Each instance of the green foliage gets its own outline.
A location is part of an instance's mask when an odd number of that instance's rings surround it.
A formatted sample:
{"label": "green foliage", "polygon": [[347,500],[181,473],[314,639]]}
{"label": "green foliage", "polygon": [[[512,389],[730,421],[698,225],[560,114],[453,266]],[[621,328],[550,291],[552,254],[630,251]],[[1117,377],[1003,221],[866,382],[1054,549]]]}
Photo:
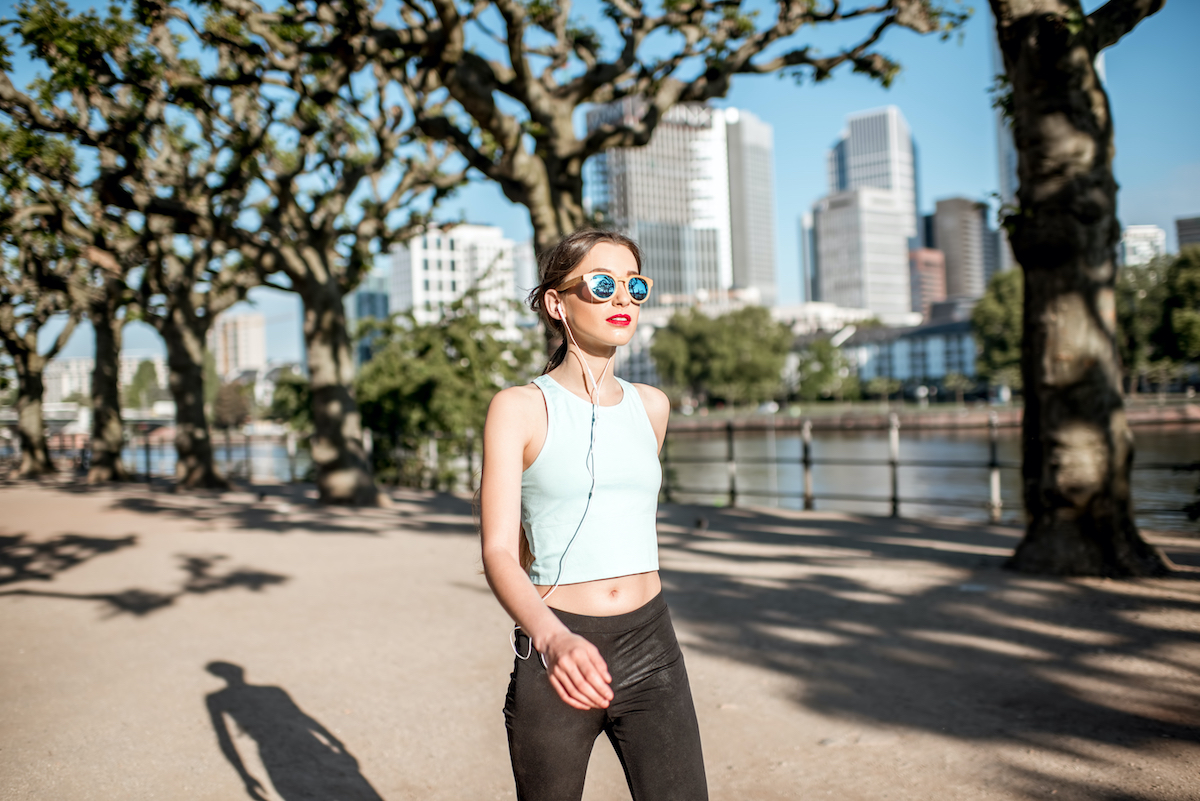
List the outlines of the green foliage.
{"label": "green foliage", "polygon": [[942,379],[942,386],[946,391],[954,393],[957,402],[960,406],[963,401],[963,397],[964,393],[974,388],[976,384],[974,380],[960,373],[954,372],[950,372]]}
{"label": "green foliage", "polygon": [[766,308],[751,306],[711,318],[694,309],[677,312],[664,327],[655,332],[651,354],[661,379],[672,394],[684,390],[698,400],[720,399],[730,404],[762,401],[780,396],[782,389],[781,376],[792,341],[792,334],[787,325],[775,322]]}
{"label": "green foliage", "polygon": [[526,379],[533,369],[535,350],[528,341],[513,343],[496,338],[500,325],[482,322],[472,308],[474,299],[470,294],[448,306],[442,319],[432,324],[418,324],[411,313],[396,316],[392,321],[365,325],[364,330],[374,333],[372,358],[361,370],[354,387],[364,426],[374,433],[374,454],[377,476],[426,483],[415,460],[406,460],[403,455],[415,453],[429,437],[439,437],[439,459],[446,460],[462,452],[469,438],[480,435],[490,400],[499,389]]}
{"label": "green foliage", "polygon": [[266,418],[282,423],[293,431],[304,433],[310,432],[312,427],[311,404],[311,388],[308,380],[293,370],[289,370],[277,377],[270,406]]}
{"label": "green foliage", "polygon": [[1117,273],[1115,295],[1118,329],[1117,343],[1124,370],[1128,378],[1131,391],[1135,391],[1145,377],[1148,365],[1156,358],[1154,338],[1162,322],[1167,292],[1166,274],[1168,269],[1168,259],[1156,259],[1146,265],[1126,266]]}
{"label": "green foliage", "polygon": [[1015,268],[994,274],[983,297],[976,305],[971,315],[972,331],[978,348],[976,371],[979,377],[993,383],[996,376],[1008,367],[1020,371],[1023,328],[1024,281],[1022,270]]}
{"label": "green foliage", "polygon": [[822,399],[853,400],[861,396],[861,387],[848,359],[828,338],[822,338],[811,343],[799,352],[799,384],[798,393],[801,399],[811,401]]}
{"label": "green foliage", "polygon": [[870,396],[875,396],[882,400],[889,399],[891,395],[895,393],[901,389],[903,385],[901,381],[897,379],[884,376],[876,376],[868,381],[864,389],[866,394]]}
{"label": "green foliage", "polygon": [[149,408],[155,400],[159,399],[160,388],[155,364],[149,360],[143,360],[139,364],[129,385],[125,390],[123,404],[126,408],[144,409]]}
{"label": "green foliage", "polygon": [[1166,275],[1166,295],[1163,306],[1163,318],[1155,337],[1161,357],[1181,361],[1194,361],[1200,358],[1200,246],[1190,246],[1182,249],[1181,253],[1170,262]]}
{"label": "green foliage", "polygon": [[243,424],[249,419],[251,404],[246,386],[234,383],[228,383],[220,385],[212,409],[212,421],[215,428],[227,430],[237,427]]}

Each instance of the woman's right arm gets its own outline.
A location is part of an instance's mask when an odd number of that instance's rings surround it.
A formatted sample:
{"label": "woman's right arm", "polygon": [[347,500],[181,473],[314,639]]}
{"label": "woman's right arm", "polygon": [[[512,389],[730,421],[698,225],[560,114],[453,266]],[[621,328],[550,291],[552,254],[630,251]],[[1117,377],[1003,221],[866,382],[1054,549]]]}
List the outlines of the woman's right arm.
{"label": "woman's right arm", "polygon": [[612,697],[611,678],[603,659],[593,644],[569,631],[542,600],[519,561],[521,529],[521,477],[524,470],[525,450],[535,434],[534,422],[546,415],[537,389],[515,387],[498,392],[489,406],[484,432],[481,498],[482,559],[485,574],[494,594],[511,617],[531,639],[534,648],[545,656],[550,682],[564,702],[577,709],[606,708]]}

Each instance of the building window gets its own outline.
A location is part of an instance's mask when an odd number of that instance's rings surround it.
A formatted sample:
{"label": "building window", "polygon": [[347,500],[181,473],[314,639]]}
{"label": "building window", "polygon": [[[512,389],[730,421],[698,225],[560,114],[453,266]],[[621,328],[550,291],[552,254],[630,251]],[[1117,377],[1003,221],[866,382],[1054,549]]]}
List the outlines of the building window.
{"label": "building window", "polygon": [[454,251],[455,249],[455,241],[451,238],[448,243],[448,247],[450,251]]}
{"label": "building window", "polygon": [[422,247],[424,248],[428,248],[428,238],[429,237],[426,236],[422,237]]}
{"label": "building window", "polygon": [[437,286],[438,291],[442,291],[443,289],[443,282],[439,280]]}
{"label": "building window", "polygon": [[450,287],[452,292],[456,291],[456,281],[452,280],[450,283]]}
{"label": "building window", "polygon": [[424,262],[423,266],[425,271],[429,270],[429,259],[424,259],[423,262]]}
{"label": "building window", "polygon": [[424,288],[427,292],[430,288],[430,282],[428,279],[424,280]]}
{"label": "building window", "polygon": [[439,271],[443,269],[443,264],[441,259],[437,259],[437,268]]}
{"label": "building window", "polygon": [[449,262],[449,268],[452,272],[456,270],[456,264],[455,260],[451,259]]}

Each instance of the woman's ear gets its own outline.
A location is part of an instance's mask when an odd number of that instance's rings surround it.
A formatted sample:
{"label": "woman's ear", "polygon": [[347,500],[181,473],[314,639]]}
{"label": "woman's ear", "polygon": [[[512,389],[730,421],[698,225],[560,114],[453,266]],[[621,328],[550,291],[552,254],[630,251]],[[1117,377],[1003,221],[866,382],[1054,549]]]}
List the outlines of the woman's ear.
{"label": "woman's ear", "polygon": [[548,315],[553,319],[558,320],[562,320],[562,300],[557,290],[551,289],[546,291],[543,297],[543,303]]}

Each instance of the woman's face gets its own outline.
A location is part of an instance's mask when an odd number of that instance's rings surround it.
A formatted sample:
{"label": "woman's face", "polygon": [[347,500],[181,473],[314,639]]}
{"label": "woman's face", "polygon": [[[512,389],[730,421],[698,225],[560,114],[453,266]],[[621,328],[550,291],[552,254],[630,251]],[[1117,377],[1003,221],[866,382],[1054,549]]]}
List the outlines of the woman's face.
{"label": "woman's face", "polygon": [[[616,293],[609,300],[598,300],[592,296],[585,283],[580,283],[564,291],[546,294],[559,298],[565,307],[565,314],[558,312],[556,303],[548,303],[551,315],[561,320],[564,316],[579,346],[586,348],[585,340],[593,346],[620,346],[629,342],[637,325],[639,307],[632,302],[625,284],[618,281]],[[633,254],[624,246],[601,242],[594,245],[587,255],[562,281],[560,286],[587,273],[598,272],[608,273],[619,279],[638,275],[638,266]]]}

